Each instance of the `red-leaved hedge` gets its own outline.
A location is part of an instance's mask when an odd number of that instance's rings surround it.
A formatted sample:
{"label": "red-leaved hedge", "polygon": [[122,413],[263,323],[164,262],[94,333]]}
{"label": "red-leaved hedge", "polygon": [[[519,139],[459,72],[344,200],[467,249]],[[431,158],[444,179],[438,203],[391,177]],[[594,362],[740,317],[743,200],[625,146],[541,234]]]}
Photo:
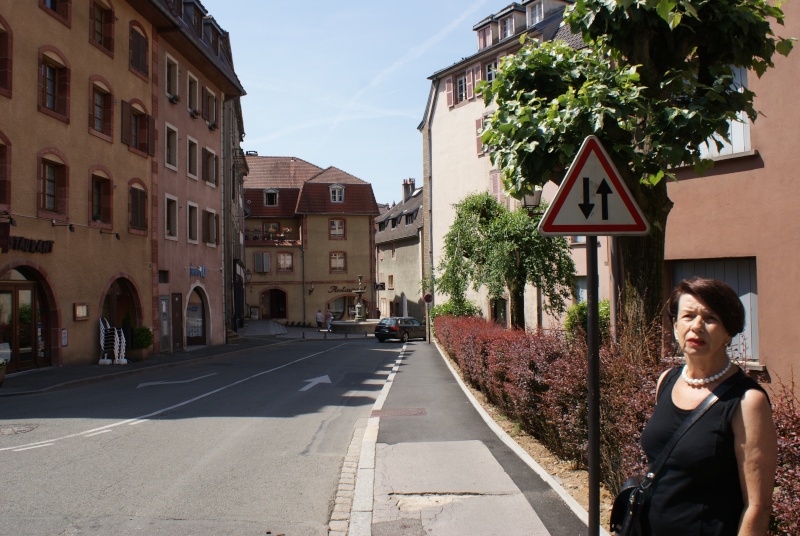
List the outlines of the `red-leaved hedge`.
{"label": "red-leaved hedge", "polygon": [[[508,330],[481,318],[444,316],[435,318],[435,331],[440,344],[459,367],[465,380],[478,390],[556,455],[583,468],[588,466],[587,381],[587,348],[583,337],[567,337],[562,332]],[[640,447],[640,434],[653,409],[658,374],[674,363],[660,358],[661,334],[658,327],[627,329],[623,326],[617,328],[617,342],[609,342],[600,349],[601,429],[601,479],[608,489],[616,490],[625,478],[645,469],[645,459]],[[800,534],[800,429],[800,406],[792,388],[778,383],[772,400],[775,420],[779,436],[779,459],[770,534]]]}

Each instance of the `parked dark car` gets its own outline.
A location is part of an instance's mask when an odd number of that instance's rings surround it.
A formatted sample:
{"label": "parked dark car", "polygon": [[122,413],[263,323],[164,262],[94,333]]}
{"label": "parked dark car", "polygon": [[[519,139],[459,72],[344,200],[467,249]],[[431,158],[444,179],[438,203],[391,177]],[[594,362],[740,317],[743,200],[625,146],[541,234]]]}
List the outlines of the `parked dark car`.
{"label": "parked dark car", "polygon": [[405,342],[413,338],[420,338],[425,341],[426,335],[426,326],[414,318],[408,317],[388,317],[380,320],[375,329],[375,337],[379,342],[383,342],[388,339],[398,339]]}

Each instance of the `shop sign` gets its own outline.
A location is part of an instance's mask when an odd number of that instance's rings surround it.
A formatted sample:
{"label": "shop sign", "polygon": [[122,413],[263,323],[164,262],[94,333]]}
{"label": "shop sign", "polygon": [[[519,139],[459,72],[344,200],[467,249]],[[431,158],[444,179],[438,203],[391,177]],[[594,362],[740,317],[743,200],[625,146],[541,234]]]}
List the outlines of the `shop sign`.
{"label": "shop sign", "polygon": [[354,287],[339,287],[335,285],[331,285],[329,288],[328,292],[329,294],[338,293],[354,293],[357,289]]}
{"label": "shop sign", "polygon": [[40,240],[21,237],[10,237],[2,232],[2,228],[0,226],[0,249],[5,254],[9,249],[31,253],[51,253],[53,249],[54,241],[50,240]]}
{"label": "shop sign", "polygon": [[206,276],[206,267],[202,266],[197,266],[195,267],[190,267],[189,270],[189,275],[192,276],[205,278]]}

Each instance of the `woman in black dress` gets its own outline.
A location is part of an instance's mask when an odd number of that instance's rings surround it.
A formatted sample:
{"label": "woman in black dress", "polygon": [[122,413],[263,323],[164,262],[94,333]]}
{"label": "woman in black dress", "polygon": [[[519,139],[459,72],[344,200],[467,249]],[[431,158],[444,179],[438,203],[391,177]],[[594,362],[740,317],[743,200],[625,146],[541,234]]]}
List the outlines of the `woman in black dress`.
{"label": "woman in black dress", "polygon": [[687,364],[665,371],[658,380],[656,408],[642,435],[642,445],[650,463],[654,460],[684,419],[716,388],[726,382],[733,384],[711,408],[678,442],[653,486],[648,519],[653,535],[667,536],[718,535],[765,535],[768,529],[776,463],[776,436],[769,400],[763,389],[731,362],[727,350],[732,338],[744,329],[744,310],[735,291],[721,281],[702,277],[683,281],[674,289],[668,305],[676,338]]}

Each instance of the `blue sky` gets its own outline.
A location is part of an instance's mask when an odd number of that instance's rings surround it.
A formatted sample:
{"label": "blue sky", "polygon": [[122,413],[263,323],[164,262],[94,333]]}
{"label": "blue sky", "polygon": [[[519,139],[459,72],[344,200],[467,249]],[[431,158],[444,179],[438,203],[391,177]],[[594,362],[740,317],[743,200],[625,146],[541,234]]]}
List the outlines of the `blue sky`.
{"label": "blue sky", "polygon": [[486,0],[404,0],[400,2],[296,0],[201,0],[223,29],[230,32],[235,68],[248,95],[242,100],[246,135],[243,148],[258,151],[259,155],[298,157],[323,168],[334,166],[372,184],[377,202],[400,202],[403,179],[414,178],[422,186],[422,139],[417,127],[423,116],[430,88],[429,75],[477,52],[477,39],[471,27],[487,16],[505,7],[508,3]]}

